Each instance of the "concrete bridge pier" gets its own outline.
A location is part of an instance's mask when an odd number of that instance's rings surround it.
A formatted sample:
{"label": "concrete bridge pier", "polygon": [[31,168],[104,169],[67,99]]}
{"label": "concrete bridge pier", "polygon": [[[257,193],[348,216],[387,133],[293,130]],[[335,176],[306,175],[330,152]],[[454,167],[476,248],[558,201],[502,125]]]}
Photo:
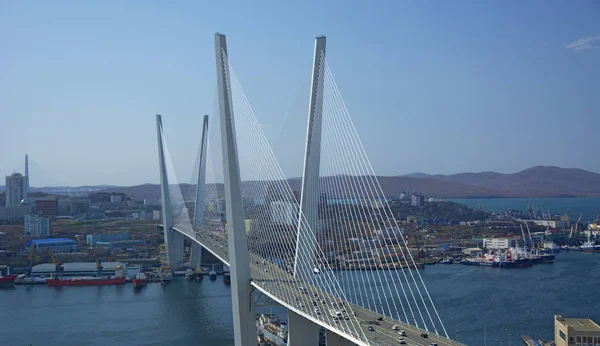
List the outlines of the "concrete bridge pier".
{"label": "concrete bridge pier", "polygon": [[320,326],[288,309],[288,346],[294,346],[319,345],[319,336]]}
{"label": "concrete bridge pier", "polygon": [[189,264],[191,268],[195,268],[199,266],[200,266],[201,262],[202,252],[202,248],[199,244],[194,241],[190,242],[192,243],[190,251],[190,262]]}

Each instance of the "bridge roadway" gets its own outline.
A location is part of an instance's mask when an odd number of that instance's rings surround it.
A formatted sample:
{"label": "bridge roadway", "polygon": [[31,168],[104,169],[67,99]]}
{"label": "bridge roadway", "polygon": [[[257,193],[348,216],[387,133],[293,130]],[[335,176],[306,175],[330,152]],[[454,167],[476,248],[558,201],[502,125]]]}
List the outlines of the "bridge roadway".
{"label": "bridge roadway", "polygon": [[[400,330],[407,334],[403,337],[407,345],[424,346],[435,344],[442,346],[465,346],[460,343],[390,318],[379,314],[349,302],[343,302],[318,288],[299,281],[279,267],[269,262],[262,263],[262,259],[250,253],[252,278],[252,285],[268,296],[282,305],[289,308],[318,324],[338,334],[348,334],[354,338],[363,339],[362,332],[366,336],[370,345],[400,345]],[[194,240],[226,264],[229,265],[227,243],[223,236],[215,232],[207,232],[203,231],[196,235]],[[333,308],[343,309],[354,315],[362,331],[359,333],[351,323],[342,319],[333,321],[328,316],[328,311]],[[304,304],[307,299],[315,302],[323,317],[317,319],[311,310],[315,308],[311,303]],[[299,297],[295,302],[290,302],[283,299],[283,297]],[[303,294],[300,290],[300,286],[307,288],[307,293]],[[423,333],[428,334],[427,338],[421,337]],[[377,321],[378,317],[383,317],[383,321]],[[393,326],[397,326],[399,330],[392,330]],[[369,325],[373,327],[373,331],[368,330]],[[289,277],[289,280],[281,280],[285,277]],[[328,318],[327,323],[321,319]],[[317,296],[321,299],[312,298]],[[335,302],[337,307],[332,306]],[[189,236],[180,231],[183,235]],[[274,294],[277,290],[279,294]]]}

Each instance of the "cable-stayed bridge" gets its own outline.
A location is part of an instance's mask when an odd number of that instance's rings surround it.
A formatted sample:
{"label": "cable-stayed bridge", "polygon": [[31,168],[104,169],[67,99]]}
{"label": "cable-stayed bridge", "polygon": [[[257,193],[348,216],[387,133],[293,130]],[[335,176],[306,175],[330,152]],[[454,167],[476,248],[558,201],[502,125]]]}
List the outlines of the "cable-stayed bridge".
{"label": "cable-stayed bridge", "polygon": [[162,213],[166,252],[170,267],[175,268],[182,263],[184,236],[192,240],[190,266],[199,266],[201,251],[209,251],[231,269],[235,345],[257,345],[253,292],[257,290],[288,309],[288,346],[318,345],[320,327],[326,328],[327,345],[390,345],[406,343],[412,345],[462,345],[450,339],[420,274],[403,230],[396,222],[350,117],[325,57],[326,37],[318,37],[315,41],[303,175],[299,191],[294,191],[282,171],[230,64],[225,36],[217,33],[215,39],[221,156],[223,171],[223,192],[218,187],[208,148],[209,136],[208,116],[204,117],[197,167],[195,199],[191,201],[184,199],[168,150],[161,116],[157,114],[157,130],[161,183]]}

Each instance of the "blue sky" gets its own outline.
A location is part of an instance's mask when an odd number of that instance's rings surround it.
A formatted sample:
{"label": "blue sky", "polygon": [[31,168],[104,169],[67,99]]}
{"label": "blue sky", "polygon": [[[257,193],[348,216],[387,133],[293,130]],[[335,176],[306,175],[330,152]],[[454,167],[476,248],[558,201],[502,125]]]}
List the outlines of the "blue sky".
{"label": "blue sky", "polygon": [[192,1],[4,2],[0,2],[0,113],[2,127],[0,172],[4,175],[23,170],[23,156],[26,151],[33,162],[32,185],[135,184],[158,181],[154,114],[163,113],[169,147],[181,181],[188,181],[196,154],[203,113],[215,114],[214,32],[227,34],[230,59],[259,120],[288,177],[300,175],[314,36],[324,34],[328,36],[327,58],[377,174],[394,175],[413,172],[444,173],[492,170],[511,173],[536,165],[577,167],[600,172],[597,150],[600,115],[600,6],[597,1],[448,1],[444,2],[400,1],[305,1],[293,3],[277,1],[207,2]]}

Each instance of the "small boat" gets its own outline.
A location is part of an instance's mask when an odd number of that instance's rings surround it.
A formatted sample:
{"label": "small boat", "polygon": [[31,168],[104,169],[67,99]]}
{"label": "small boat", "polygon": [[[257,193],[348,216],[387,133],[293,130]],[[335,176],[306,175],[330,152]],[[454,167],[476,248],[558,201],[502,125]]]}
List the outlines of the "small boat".
{"label": "small boat", "polygon": [[192,269],[188,269],[186,272],[185,277],[188,280],[194,280],[195,276],[194,271]]}
{"label": "small boat", "polygon": [[445,264],[453,264],[454,262],[452,258],[450,257],[448,257],[438,263]]}
{"label": "small boat", "polygon": [[209,279],[212,280],[216,280],[217,275],[216,271],[212,270],[209,273]]}
{"label": "small boat", "polygon": [[587,252],[600,252],[600,245],[596,245],[595,242],[589,240],[587,241],[579,247],[580,249],[580,251]]}
{"label": "small boat", "polygon": [[133,285],[134,289],[137,289],[142,287],[146,285],[147,281],[147,277],[145,273],[138,273],[133,281]]}
{"label": "small boat", "polygon": [[31,284],[45,284],[47,283],[45,278],[38,277],[28,276],[25,274],[20,274],[22,275],[18,275],[14,282],[16,284],[30,285]]}
{"label": "small boat", "polygon": [[223,279],[225,284],[229,285],[231,282],[230,278],[230,274],[229,272],[225,272],[224,274],[224,278]]}

